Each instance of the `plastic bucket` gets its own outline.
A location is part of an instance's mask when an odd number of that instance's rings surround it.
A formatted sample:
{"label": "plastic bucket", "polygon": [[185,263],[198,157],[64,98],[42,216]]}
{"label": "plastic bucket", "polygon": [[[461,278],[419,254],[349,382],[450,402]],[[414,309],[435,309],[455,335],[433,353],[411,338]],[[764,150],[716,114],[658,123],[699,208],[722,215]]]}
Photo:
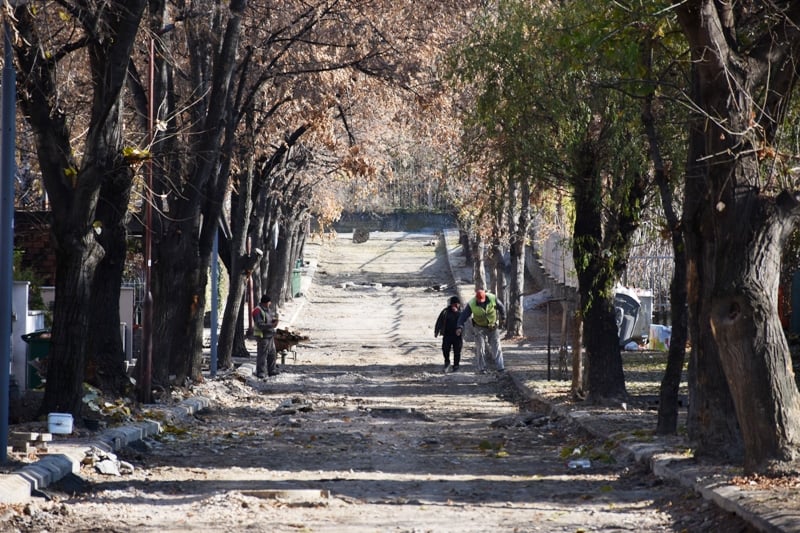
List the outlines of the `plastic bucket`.
{"label": "plastic bucket", "polygon": [[48,429],[50,433],[59,434],[71,434],[73,430],[73,418],[71,414],[65,413],[50,413],[48,416]]}

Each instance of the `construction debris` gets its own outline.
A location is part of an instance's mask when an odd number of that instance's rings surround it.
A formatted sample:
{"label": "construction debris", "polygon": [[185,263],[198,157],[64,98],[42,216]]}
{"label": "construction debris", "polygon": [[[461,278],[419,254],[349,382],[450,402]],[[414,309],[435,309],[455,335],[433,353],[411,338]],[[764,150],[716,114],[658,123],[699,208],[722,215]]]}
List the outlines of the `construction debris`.
{"label": "construction debris", "polygon": [[12,452],[23,453],[27,454],[34,448],[39,451],[47,452],[47,443],[53,440],[52,434],[48,433],[28,432],[12,432],[9,437],[9,443],[12,447]]}
{"label": "construction debris", "polygon": [[275,334],[274,340],[277,353],[278,352],[289,351],[293,350],[296,345],[302,342],[309,340],[309,337],[288,329],[277,328]]}

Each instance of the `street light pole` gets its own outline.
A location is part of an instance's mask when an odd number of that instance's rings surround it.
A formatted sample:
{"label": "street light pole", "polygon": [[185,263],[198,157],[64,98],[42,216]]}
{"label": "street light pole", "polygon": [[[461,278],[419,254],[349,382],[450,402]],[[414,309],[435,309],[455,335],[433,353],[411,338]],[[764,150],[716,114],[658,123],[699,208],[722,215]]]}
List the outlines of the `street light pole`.
{"label": "street light pole", "polygon": [[153,184],[153,144],[155,131],[154,126],[154,46],[154,39],[151,35],[149,43],[149,62],[148,91],[149,95],[148,110],[148,130],[150,154],[147,166],[147,174],[144,235],[145,244],[144,257],[145,277],[142,338],[142,360],[140,378],[139,398],[141,403],[152,403],[152,350],[153,328],[153,301],[151,285],[152,250],[152,222]]}
{"label": "street light pole", "polygon": [[12,319],[14,212],[15,144],[16,110],[16,74],[14,69],[10,30],[6,20],[3,24],[4,42],[4,64],[2,74],[2,101],[0,167],[0,248],[0,284],[2,297],[0,301],[0,463],[6,463],[9,429],[10,385],[11,335]]}
{"label": "street light pole", "polygon": [[142,322],[142,356],[143,361],[140,367],[140,378],[139,399],[141,403],[152,403],[152,394],[154,307],[151,278],[152,268],[153,210],[153,159],[156,129],[155,122],[155,38],[175,29],[175,25],[171,23],[165,25],[157,31],[150,34],[149,41],[148,109],[148,135],[150,155],[147,166],[145,200],[146,198],[144,235],[145,245],[144,255],[145,271],[145,295]]}
{"label": "street light pole", "polygon": [[210,348],[210,373],[211,377],[216,377],[217,373],[218,359],[218,314],[219,300],[218,296],[219,290],[219,283],[218,279],[219,275],[218,256],[219,258],[219,230],[215,229],[212,252],[211,267],[211,305],[210,328],[211,343]]}

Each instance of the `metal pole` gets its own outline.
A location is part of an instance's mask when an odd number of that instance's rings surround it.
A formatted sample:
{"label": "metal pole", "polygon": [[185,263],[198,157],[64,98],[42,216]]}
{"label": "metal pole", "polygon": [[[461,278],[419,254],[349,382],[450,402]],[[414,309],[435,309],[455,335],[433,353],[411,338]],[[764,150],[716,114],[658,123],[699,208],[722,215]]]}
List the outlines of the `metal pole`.
{"label": "metal pole", "polygon": [[551,377],[551,343],[550,320],[550,301],[548,300],[546,308],[546,318],[547,324],[546,328],[547,334],[547,380],[550,381]]}
{"label": "metal pole", "polygon": [[217,228],[214,235],[212,252],[211,275],[212,279],[211,288],[211,313],[210,320],[211,336],[210,359],[210,373],[211,377],[215,377],[217,373],[218,357],[218,330],[217,326],[218,318],[218,278],[219,232]]}
{"label": "metal pole", "polygon": [[145,296],[143,312],[142,353],[140,399],[141,403],[151,403],[152,387],[152,350],[153,328],[153,299],[151,289],[152,246],[152,214],[153,192],[153,164],[152,157],[154,133],[154,40],[151,36],[149,44],[149,80],[148,131],[151,155],[148,160],[147,175],[144,236],[145,242]]}
{"label": "metal pole", "polygon": [[[248,326],[247,330],[248,334],[252,334],[253,330],[253,323],[252,312],[254,308],[254,288],[252,272],[249,272],[247,276],[246,296],[247,302],[247,314]],[[250,255],[251,249],[251,238],[248,236],[246,241],[247,245],[247,254]]]}
{"label": "metal pole", "polygon": [[16,96],[16,76],[13,64],[13,54],[8,24],[4,20],[4,64],[2,76],[2,133],[0,157],[0,244],[0,283],[2,298],[0,298],[0,462],[6,463],[9,431],[11,337],[12,321],[14,207]]}

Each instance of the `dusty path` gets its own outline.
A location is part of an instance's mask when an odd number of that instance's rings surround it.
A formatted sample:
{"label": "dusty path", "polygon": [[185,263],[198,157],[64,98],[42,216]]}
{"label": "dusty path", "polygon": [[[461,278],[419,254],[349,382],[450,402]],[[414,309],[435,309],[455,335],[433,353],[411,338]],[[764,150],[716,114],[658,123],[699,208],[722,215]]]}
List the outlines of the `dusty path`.
{"label": "dusty path", "polygon": [[[590,440],[569,423],[519,408],[509,377],[500,374],[475,375],[467,348],[460,373],[443,374],[438,340],[433,338],[432,324],[451,293],[429,290],[432,285],[451,283],[449,272],[432,234],[375,233],[367,243],[354,244],[344,236],[322,248],[315,280],[293,325],[312,337],[281,369],[281,375],[264,381],[232,374],[196,386],[193,393],[211,398],[214,406],[122,456],[136,467],[133,473],[117,477],[101,475],[86,467],[81,475],[92,484],[87,492],[73,496],[51,491],[52,501],[38,501],[0,522],[5,531],[306,531],[310,532],[663,531],[746,531],[744,524],[681,488],[663,484],[636,465],[614,463],[601,443]],[[594,460],[592,469],[569,468],[570,453],[590,449]]]}

